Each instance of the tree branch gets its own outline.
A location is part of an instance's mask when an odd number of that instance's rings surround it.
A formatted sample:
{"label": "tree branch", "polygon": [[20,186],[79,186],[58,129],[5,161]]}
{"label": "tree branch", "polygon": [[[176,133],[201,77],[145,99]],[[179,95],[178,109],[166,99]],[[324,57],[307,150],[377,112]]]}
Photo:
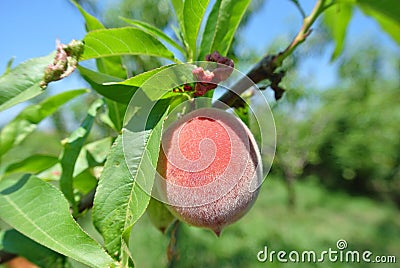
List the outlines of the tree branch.
{"label": "tree branch", "polygon": [[0,250],[0,265],[5,263],[11,260],[16,257],[18,256],[15,254]]}
{"label": "tree branch", "polygon": [[180,224],[180,220],[175,220],[173,224],[172,225],[170,232],[170,240],[167,249],[167,253],[168,263],[167,267],[171,268],[175,266],[176,263],[179,259],[179,254],[177,246],[179,228]]}
{"label": "tree branch", "polygon": [[260,61],[247,73],[247,77],[240,79],[233,87],[218,99],[212,106],[219,108],[223,108],[221,102],[229,106],[233,106],[241,94],[253,85],[267,79],[271,81],[271,86],[275,93],[275,98],[278,99],[283,93],[283,89],[278,86],[278,84],[282,78],[282,76],[275,73],[278,68],[282,66],[283,61],[294,52],[299,45],[304,42],[311,32],[311,27],[319,16],[324,10],[332,5],[332,3],[326,5],[326,0],[318,0],[315,5],[310,15],[303,19],[303,23],[301,28],[290,44],[280,53],[273,55],[267,55]]}

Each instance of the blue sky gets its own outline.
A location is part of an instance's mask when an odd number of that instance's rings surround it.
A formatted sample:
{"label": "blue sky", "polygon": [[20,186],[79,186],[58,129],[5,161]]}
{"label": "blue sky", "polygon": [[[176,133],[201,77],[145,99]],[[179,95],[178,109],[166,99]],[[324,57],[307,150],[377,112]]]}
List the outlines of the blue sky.
{"label": "blue sky", "polygon": [[85,32],[83,21],[78,11],[66,0],[54,0],[50,1],[42,0],[33,1],[27,0],[17,0],[7,1],[0,1],[0,31],[2,38],[2,42],[0,52],[0,70],[3,71],[6,63],[12,56],[16,57],[15,62],[16,64],[32,57],[44,56],[50,53],[55,47],[55,40],[60,37],[61,41],[67,43],[72,39],[83,39]]}
{"label": "blue sky", "polygon": [[[0,31],[2,38],[0,49],[0,73],[4,72],[8,59],[15,57],[14,66],[32,57],[44,56],[54,50],[56,38],[60,39],[62,43],[67,43],[72,39],[83,39],[85,32],[83,19],[73,5],[66,0],[39,0],[35,1],[27,0],[1,0],[0,5]],[[284,35],[294,33],[301,26],[301,17],[294,5],[288,0],[269,0],[251,19],[247,29],[243,32],[243,36],[246,40],[246,48],[257,51],[262,56],[266,47],[275,39]],[[387,35],[381,32],[378,25],[371,19],[356,11],[348,32],[347,45],[354,46],[361,40],[368,38],[378,39],[390,49],[398,47]],[[335,83],[335,64],[331,64],[329,60],[334,46],[330,46],[323,54],[322,57],[307,59],[304,64],[304,74],[312,74],[315,84],[322,87],[326,87]],[[48,90],[58,91],[86,86],[75,75],[63,81],[55,83]],[[315,0],[302,0],[302,4],[307,14],[312,8]],[[13,108],[7,115],[14,114],[24,106]],[[112,4],[111,0],[98,0],[105,6]],[[0,123],[5,122],[4,113],[0,113]]]}
{"label": "blue sky", "polygon": [[[72,39],[81,39],[85,36],[84,22],[79,13],[67,0],[38,0],[34,1],[26,0],[14,0],[12,1],[0,1],[0,31],[2,38],[0,49],[0,72],[4,71],[7,62],[11,57],[15,57],[15,65],[29,58],[46,55],[55,49],[55,41],[58,37],[62,42],[67,43]],[[244,32],[250,49],[255,49],[262,54],[265,47],[275,38],[287,33],[292,33],[300,27],[301,18],[293,4],[288,0],[270,0],[251,18],[248,29]],[[389,46],[394,47],[394,42],[379,30],[378,26],[372,19],[368,18],[357,12],[349,28],[348,39],[350,44],[364,35],[376,36]],[[301,2],[307,12],[311,10],[315,0],[302,0]],[[110,5],[113,1],[108,0],[98,0]],[[327,55],[332,51],[326,51]]]}

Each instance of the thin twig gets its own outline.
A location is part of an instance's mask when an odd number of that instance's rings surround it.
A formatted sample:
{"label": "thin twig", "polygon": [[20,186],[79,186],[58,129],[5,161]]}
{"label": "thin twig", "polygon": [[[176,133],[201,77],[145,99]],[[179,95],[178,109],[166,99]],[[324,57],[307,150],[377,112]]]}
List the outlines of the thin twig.
{"label": "thin twig", "polygon": [[297,47],[298,46],[305,41],[307,37],[311,34],[311,27],[319,16],[325,9],[325,4],[326,0],[318,0],[312,11],[310,15],[303,19],[303,24],[299,32],[288,47],[281,53],[280,52],[281,55],[278,54],[278,56],[276,60],[276,65],[281,66],[283,62],[283,60],[293,53],[293,52]]}
{"label": "thin twig", "polygon": [[9,261],[18,256],[15,254],[0,250],[0,265]]}
{"label": "thin twig", "polygon": [[89,193],[82,197],[82,198],[78,205],[78,209],[79,213],[83,212],[83,211],[92,207],[93,205],[94,198],[96,190],[97,187],[96,187],[89,192]]}
{"label": "thin twig", "polygon": [[[276,76],[275,72],[282,64],[285,59],[292,54],[299,45],[304,42],[311,32],[311,27],[322,12],[332,5],[333,1],[326,5],[326,0],[318,0],[309,16],[305,17],[301,28],[290,44],[280,53],[273,55],[267,55],[260,61],[247,73],[247,77],[242,78],[225,93],[213,105],[214,107],[223,108],[222,102],[231,107],[237,100],[242,93],[255,84],[267,79],[273,82]],[[251,81],[248,81],[250,77]]]}
{"label": "thin twig", "polygon": [[177,245],[179,230],[180,222],[179,220],[175,220],[175,221],[171,227],[170,236],[170,241],[167,248],[168,265],[166,266],[169,268],[173,268],[178,260],[179,260],[179,254],[178,250]]}

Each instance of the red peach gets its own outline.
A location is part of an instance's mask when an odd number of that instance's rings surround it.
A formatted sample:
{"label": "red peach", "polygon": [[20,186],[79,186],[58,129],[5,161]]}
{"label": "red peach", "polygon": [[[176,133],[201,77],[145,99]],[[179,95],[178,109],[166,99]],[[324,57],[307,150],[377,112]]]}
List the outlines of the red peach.
{"label": "red peach", "polygon": [[168,204],[171,211],[177,218],[192,225],[211,229],[219,236],[223,227],[236,221],[246,213],[255,201],[259,192],[256,186],[260,185],[262,178],[262,172],[261,159],[256,141],[248,128],[237,117],[223,110],[212,108],[202,108],[186,114],[168,127],[162,136],[162,145],[157,170],[164,179],[160,179],[162,185],[163,199]]}

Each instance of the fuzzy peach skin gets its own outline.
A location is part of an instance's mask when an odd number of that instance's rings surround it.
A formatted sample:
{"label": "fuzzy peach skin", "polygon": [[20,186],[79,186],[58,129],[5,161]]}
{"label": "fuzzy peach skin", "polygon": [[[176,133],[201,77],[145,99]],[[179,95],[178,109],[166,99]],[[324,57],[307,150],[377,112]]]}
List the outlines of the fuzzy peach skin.
{"label": "fuzzy peach skin", "polygon": [[163,134],[159,160],[157,170],[163,181],[161,188],[166,202],[174,215],[181,220],[195,226],[211,229],[219,236],[223,227],[240,219],[249,209],[256,199],[259,191],[254,185],[260,185],[262,178],[262,167],[260,153],[254,138],[249,129],[235,116],[222,110],[213,108],[201,108],[185,115],[169,126]]}

